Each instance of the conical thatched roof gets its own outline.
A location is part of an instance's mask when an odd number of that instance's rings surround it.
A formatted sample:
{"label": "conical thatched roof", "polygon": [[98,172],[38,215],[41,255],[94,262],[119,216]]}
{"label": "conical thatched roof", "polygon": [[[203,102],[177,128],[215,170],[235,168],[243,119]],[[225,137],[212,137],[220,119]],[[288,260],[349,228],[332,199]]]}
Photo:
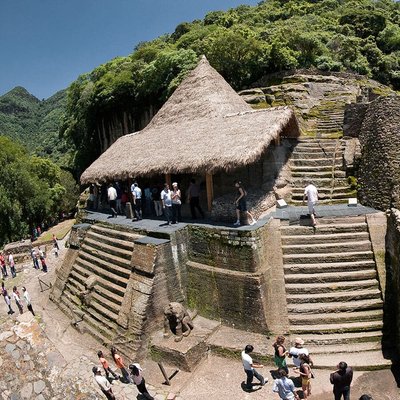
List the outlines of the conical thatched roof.
{"label": "conical thatched roof", "polygon": [[148,126],[141,131],[126,135],[120,138],[95,161],[81,176],[81,183],[98,182],[125,179],[136,176],[175,173],[213,172],[220,169],[228,170],[252,163],[260,158],[272,140],[283,133],[288,136],[299,136],[299,130],[294,112],[288,107],[280,107],[254,111],[227,83],[209,64],[204,56],[196,68],[190,73],[156,115]]}
{"label": "conical thatched roof", "polygon": [[184,80],[154,117],[149,124],[155,126],[170,124],[179,121],[190,121],[204,117],[209,118],[222,117],[228,114],[243,112],[251,110],[251,108],[233,89],[209,63],[205,56],[202,56],[198,65]]}

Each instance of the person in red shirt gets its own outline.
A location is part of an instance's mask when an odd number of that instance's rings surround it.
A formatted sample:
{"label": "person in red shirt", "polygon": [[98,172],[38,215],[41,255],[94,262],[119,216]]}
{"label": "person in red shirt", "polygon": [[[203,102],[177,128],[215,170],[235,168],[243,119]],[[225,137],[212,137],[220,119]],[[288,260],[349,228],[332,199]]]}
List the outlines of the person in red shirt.
{"label": "person in red shirt", "polygon": [[116,365],[121,371],[122,375],[123,375],[123,379],[125,383],[132,383],[129,372],[126,370],[122,357],[118,354],[116,349],[115,347],[111,347],[111,354]]}
{"label": "person in red shirt", "polygon": [[[98,351],[98,355],[100,362],[102,365],[104,369],[106,376],[106,377],[110,382],[110,373],[116,381],[119,379],[119,376],[113,371],[111,369],[108,362],[105,358],[102,351]],[[112,378],[111,379],[112,381]]]}

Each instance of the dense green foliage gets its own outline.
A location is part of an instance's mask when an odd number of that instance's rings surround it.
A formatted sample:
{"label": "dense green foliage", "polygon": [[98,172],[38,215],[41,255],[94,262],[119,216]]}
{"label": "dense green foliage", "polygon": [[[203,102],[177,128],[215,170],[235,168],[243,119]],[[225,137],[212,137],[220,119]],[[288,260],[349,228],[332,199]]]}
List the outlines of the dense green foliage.
{"label": "dense green foliage", "polygon": [[205,54],[211,63],[235,89],[240,89],[269,73],[288,69],[313,67],[326,71],[351,71],[366,75],[400,89],[400,3],[388,0],[267,0],[254,7],[242,6],[225,12],[217,11],[208,13],[204,19],[178,25],[173,33],[138,45],[133,53],[126,57],[117,58],[81,77],[71,85],[68,91],[67,114],[61,131],[76,145],[75,166],[80,171],[99,155],[98,137],[95,133],[97,123],[109,112],[128,111],[143,105],[160,106],[175,89],[187,71],[195,66],[199,55]]}
{"label": "dense green foliage", "polygon": [[57,93],[48,99],[41,101],[29,93],[23,87],[17,87],[0,97],[0,134],[11,138],[27,147],[30,153],[49,158],[61,165],[70,166],[68,148],[65,140],[60,138],[59,131],[62,119],[65,112],[66,98],[66,94],[65,90]]}
{"label": "dense green foliage", "polygon": [[69,211],[74,208],[79,191],[77,186],[70,172],[63,171],[54,163],[48,159],[29,155],[26,149],[21,145],[4,136],[0,136],[0,222],[0,246],[8,241],[18,240],[32,232],[31,228],[42,222],[52,223],[61,211]]}

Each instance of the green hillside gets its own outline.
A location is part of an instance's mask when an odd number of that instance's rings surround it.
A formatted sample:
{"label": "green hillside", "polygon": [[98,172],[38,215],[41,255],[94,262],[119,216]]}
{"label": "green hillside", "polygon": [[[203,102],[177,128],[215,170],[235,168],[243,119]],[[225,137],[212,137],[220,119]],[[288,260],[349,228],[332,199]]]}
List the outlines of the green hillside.
{"label": "green hillside", "polygon": [[62,119],[65,113],[66,99],[66,90],[60,91],[48,99],[41,101],[32,95],[22,87],[17,87],[0,97],[0,135],[6,136],[20,143],[26,147],[31,154],[47,157],[62,165],[67,163],[66,157],[67,148],[64,140],[59,138],[59,131]]}

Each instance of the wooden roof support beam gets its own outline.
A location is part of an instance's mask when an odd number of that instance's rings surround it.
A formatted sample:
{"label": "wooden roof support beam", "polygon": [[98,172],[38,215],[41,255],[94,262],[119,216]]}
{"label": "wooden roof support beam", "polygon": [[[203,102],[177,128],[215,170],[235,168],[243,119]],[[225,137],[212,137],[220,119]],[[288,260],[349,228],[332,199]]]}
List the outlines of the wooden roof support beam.
{"label": "wooden roof support beam", "polygon": [[212,209],[213,193],[213,175],[208,173],[206,173],[206,184],[207,198],[207,202],[208,210],[210,213]]}

